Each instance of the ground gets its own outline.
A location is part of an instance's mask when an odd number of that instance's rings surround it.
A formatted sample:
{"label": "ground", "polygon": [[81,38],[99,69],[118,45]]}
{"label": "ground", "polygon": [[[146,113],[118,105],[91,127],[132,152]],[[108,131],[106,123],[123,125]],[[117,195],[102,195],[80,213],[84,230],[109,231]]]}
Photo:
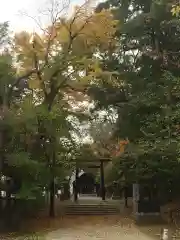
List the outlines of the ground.
{"label": "ground", "polygon": [[161,228],[160,226],[142,227],[137,227],[133,222],[133,221],[128,218],[120,216],[95,216],[79,217],[66,217],[62,220],[61,225],[58,230],[55,230],[51,232],[46,234],[46,240],[94,240],[98,239],[109,240],[138,240],[152,240],[159,239],[159,235]]}
{"label": "ground", "polygon": [[[132,215],[131,208],[127,208],[129,209],[125,211],[122,209],[121,213],[114,216],[66,216],[56,217],[55,219],[51,219],[47,217],[33,220],[28,226],[24,226],[23,229],[27,234],[26,228],[30,231],[32,236],[32,232],[35,232],[35,235],[39,235],[38,232],[41,232],[40,236],[44,236],[41,238],[32,237],[28,238],[21,234],[23,236],[20,238],[12,238],[12,236],[8,239],[29,240],[41,239],[44,240],[153,240],[160,239],[160,235],[161,229],[166,226],[155,225],[137,226],[132,219]],[[79,201],[81,203],[87,203],[96,204],[101,200],[97,198],[93,197],[89,198],[85,197],[81,197]],[[124,209],[124,204],[122,200],[117,200],[120,205]],[[4,238],[0,237],[0,239],[6,239]],[[111,202],[112,200],[108,200]],[[116,203],[116,201],[112,201]]]}
{"label": "ground", "polygon": [[[146,226],[142,227],[135,225],[135,224],[132,218],[131,210],[125,212],[123,211],[124,205],[124,200],[109,200],[108,201],[120,204],[122,209],[121,214],[114,216],[65,216],[59,221],[59,225],[57,229],[46,234],[46,240],[154,240],[160,238],[159,234],[160,234],[162,226],[157,225],[155,226]],[[102,200],[96,197],[84,196],[79,197],[79,203],[87,203],[96,204]]]}

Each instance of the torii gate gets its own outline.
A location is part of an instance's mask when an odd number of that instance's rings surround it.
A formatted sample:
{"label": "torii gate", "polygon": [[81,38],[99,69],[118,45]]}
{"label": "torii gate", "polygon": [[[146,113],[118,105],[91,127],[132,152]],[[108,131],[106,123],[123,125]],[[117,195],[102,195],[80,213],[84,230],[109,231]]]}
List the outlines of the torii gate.
{"label": "torii gate", "polygon": [[[105,199],[105,188],[104,171],[104,163],[111,162],[112,160],[112,158],[100,158],[95,161],[90,160],[86,160],[85,162],[88,163],[95,164],[88,167],[95,168],[100,168],[100,179],[101,191],[101,195],[103,202]],[[121,140],[116,148],[116,150],[112,157],[115,156],[115,157],[119,156],[124,153],[125,149],[125,148],[129,143],[129,141],[127,140]],[[79,176],[79,172],[78,163],[76,163],[76,168],[75,177],[76,183]],[[77,185],[76,187],[75,185],[74,201],[77,201],[78,199]],[[99,164],[96,163],[99,162]],[[83,161],[84,162],[84,159]]]}

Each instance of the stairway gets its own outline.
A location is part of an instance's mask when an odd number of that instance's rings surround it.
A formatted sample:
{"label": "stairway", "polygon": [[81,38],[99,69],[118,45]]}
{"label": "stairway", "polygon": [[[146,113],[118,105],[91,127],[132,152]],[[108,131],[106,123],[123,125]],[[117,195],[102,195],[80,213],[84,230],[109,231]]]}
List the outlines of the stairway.
{"label": "stairway", "polygon": [[115,204],[111,204],[106,202],[102,202],[102,203],[93,204],[89,203],[79,204],[72,203],[65,206],[63,211],[65,215],[116,215],[120,213],[120,207],[117,203]]}

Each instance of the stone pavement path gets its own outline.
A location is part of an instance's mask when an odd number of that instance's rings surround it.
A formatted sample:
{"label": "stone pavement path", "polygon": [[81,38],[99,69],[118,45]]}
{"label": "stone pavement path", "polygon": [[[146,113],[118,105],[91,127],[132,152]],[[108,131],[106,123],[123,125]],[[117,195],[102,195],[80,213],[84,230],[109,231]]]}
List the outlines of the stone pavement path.
{"label": "stone pavement path", "polygon": [[158,233],[160,232],[160,226],[153,227],[143,227],[139,228],[133,224],[132,220],[118,216],[97,216],[71,217],[69,216],[62,220],[62,224],[59,229],[51,232],[46,235],[46,240],[152,240],[159,239]]}

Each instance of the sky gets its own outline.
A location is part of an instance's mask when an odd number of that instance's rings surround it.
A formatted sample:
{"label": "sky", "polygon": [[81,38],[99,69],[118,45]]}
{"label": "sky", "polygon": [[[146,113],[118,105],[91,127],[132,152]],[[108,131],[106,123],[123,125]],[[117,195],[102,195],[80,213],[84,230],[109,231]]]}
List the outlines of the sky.
{"label": "sky", "polygon": [[15,31],[19,31],[23,29],[27,29],[30,30],[34,28],[35,26],[35,24],[30,18],[23,16],[19,13],[22,12],[27,12],[28,14],[29,15],[34,16],[36,13],[38,8],[42,5],[43,5],[43,1],[45,4],[45,0],[1,0],[0,17],[0,22],[9,21],[11,30]]}
{"label": "sky", "polygon": [[[37,25],[34,20],[24,15],[30,15],[28,16],[35,17],[35,15],[37,20],[37,18],[40,10],[44,9],[44,10],[48,8],[48,2],[52,1],[50,0],[0,0],[1,1],[0,16],[0,22],[9,21],[10,25],[10,29],[17,32],[18,31],[25,30],[32,31],[37,30]],[[81,4],[84,0],[72,0],[73,4],[77,3],[76,2]],[[22,12],[26,13],[27,14],[22,14]],[[41,15],[41,21],[42,19],[42,13]],[[64,0],[58,0],[61,1],[66,1]]]}

